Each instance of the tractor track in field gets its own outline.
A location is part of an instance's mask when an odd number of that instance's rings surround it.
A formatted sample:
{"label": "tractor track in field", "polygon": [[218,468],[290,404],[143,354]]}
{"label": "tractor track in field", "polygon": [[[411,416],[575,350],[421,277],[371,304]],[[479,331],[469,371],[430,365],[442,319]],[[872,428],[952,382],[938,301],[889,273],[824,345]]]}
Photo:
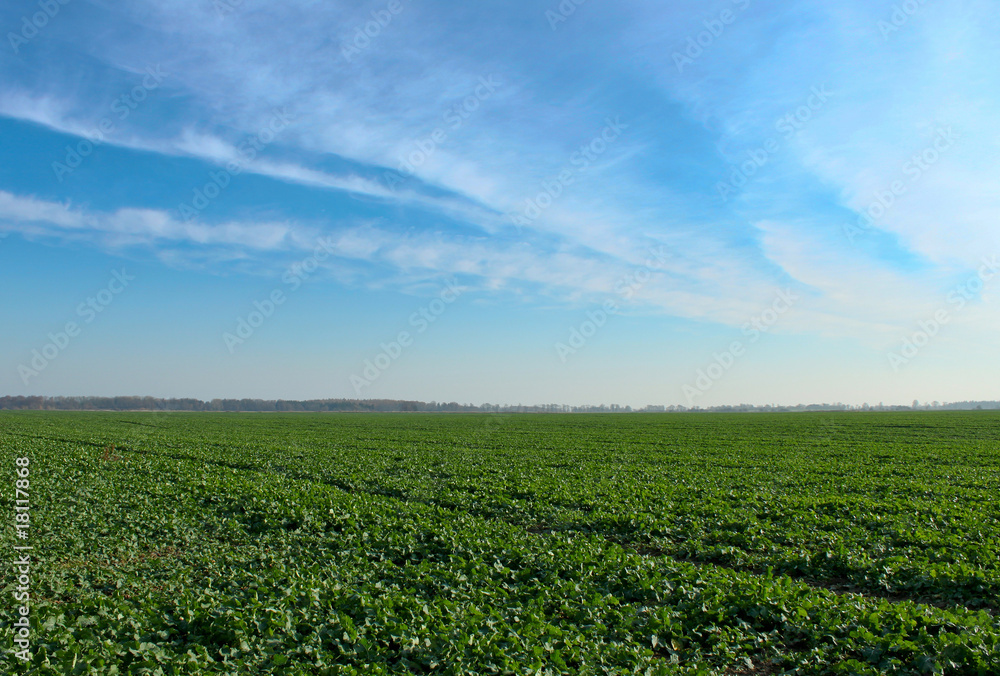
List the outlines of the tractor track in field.
{"label": "tractor track in field", "polygon": [[[847,578],[839,577],[818,578],[806,575],[795,575],[787,572],[773,571],[774,576],[782,576],[816,589],[822,589],[838,595],[850,595],[873,599],[883,599],[891,603],[911,602],[916,604],[927,605],[946,610],[952,610],[959,608],[974,612],[982,610],[996,617],[1000,614],[1000,610],[995,604],[973,607],[965,603],[957,601],[951,603],[930,597],[897,592],[880,592],[858,585]],[[768,568],[681,557],[665,549],[644,543],[589,531],[575,531],[601,535],[607,541],[620,547],[626,551],[647,558],[665,558],[678,563],[685,563],[704,568],[724,569],[763,576],[768,574]],[[526,527],[527,532],[534,535],[541,535],[557,532],[572,532],[576,529],[564,529],[538,524]]]}
{"label": "tractor track in field", "polygon": [[[996,605],[987,605],[980,607],[971,607],[965,603],[957,602],[950,603],[937,599],[911,594],[873,591],[860,586],[846,578],[838,577],[817,578],[805,575],[793,575],[786,572],[774,571],[773,575],[780,575],[804,584],[815,589],[822,589],[838,595],[851,595],[874,599],[883,599],[891,603],[911,602],[917,604],[933,606],[945,610],[952,610],[956,608],[963,608],[971,612],[982,610],[994,616],[999,615]],[[663,549],[640,543],[619,540],[612,537],[607,537],[608,541],[617,544],[627,551],[645,557],[660,557],[701,567],[720,568],[763,576],[768,574],[768,569],[754,566],[746,566],[679,557]]]}

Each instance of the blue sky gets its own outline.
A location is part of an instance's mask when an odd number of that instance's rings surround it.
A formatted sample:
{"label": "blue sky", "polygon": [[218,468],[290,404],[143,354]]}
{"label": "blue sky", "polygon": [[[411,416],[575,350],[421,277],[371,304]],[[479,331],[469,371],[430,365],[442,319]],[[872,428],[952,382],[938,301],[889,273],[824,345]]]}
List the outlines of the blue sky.
{"label": "blue sky", "polygon": [[309,398],[380,397],[480,403],[671,404],[921,401],[997,398],[1000,265],[998,10],[991,2],[638,2],[464,3],[400,0],[361,3],[234,0],[99,2],[5,2],[0,17],[0,279],[4,286],[0,394]]}

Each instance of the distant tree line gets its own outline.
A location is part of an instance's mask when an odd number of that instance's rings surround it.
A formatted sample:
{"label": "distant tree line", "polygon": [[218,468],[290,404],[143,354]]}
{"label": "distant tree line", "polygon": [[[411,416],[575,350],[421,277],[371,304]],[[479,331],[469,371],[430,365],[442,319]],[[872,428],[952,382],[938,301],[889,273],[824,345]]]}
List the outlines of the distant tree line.
{"label": "distant tree line", "polygon": [[948,403],[933,402],[921,405],[917,400],[909,406],[879,404],[854,406],[842,404],[802,404],[790,406],[756,405],[747,404],[709,407],[693,407],[652,405],[637,409],[618,405],[571,406],[558,404],[530,405],[468,404],[381,399],[330,399],[310,400],[214,399],[207,401],[191,398],[164,398],[129,396],[107,397],[84,396],[76,397],[0,396],[0,410],[64,410],[157,411],[248,412],[474,412],[599,413],[668,412],[782,412],[805,411],[884,411],[1000,409],[1000,401],[968,401]]}
{"label": "distant tree line", "polygon": [[334,412],[351,411],[355,412],[372,411],[451,411],[480,410],[480,407],[464,406],[454,402],[446,403],[372,399],[364,400],[333,399],[304,401],[249,399],[215,399],[207,401],[191,398],[163,398],[128,396],[104,397],[87,396],[77,397],[5,396],[0,398],[0,409],[45,410],[184,411],[217,412]]}

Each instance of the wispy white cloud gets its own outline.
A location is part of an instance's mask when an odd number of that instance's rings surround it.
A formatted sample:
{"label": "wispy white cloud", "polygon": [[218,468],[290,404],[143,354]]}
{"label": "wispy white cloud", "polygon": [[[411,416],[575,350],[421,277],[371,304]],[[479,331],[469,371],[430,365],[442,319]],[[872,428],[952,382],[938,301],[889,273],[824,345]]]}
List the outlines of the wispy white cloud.
{"label": "wispy white cloud", "polygon": [[28,236],[92,240],[109,247],[150,246],[162,243],[182,243],[210,246],[221,246],[264,251],[302,247],[315,240],[315,233],[286,222],[251,223],[227,222],[213,225],[197,222],[185,222],[174,219],[168,212],[150,209],[122,208],[109,213],[94,212],[71,205],[11,194],[0,190],[0,229]]}
{"label": "wispy white cloud", "polygon": [[[221,263],[265,260],[269,254],[312,249],[320,236],[330,238],[340,260],[371,266],[366,274],[355,266],[337,272],[355,283],[408,286],[420,280],[459,275],[481,290],[530,291],[531,296],[579,304],[598,302],[613,296],[622,279],[654,258],[648,249],[632,257],[612,258],[569,243],[535,242],[512,240],[498,241],[482,235],[424,231],[406,232],[379,223],[306,225],[293,222],[223,222],[216,224],[180,221],[163,210],[124,208],[107,213],[0,191],[0,231],[32,237],[92,241],[111,248],[145,247],[156,250],[164,262],[188,266],[194,261]],[[660,244],[657,250],[664,256],[654,264],[654,277],[628,302],[619,297],[625,311],[662,311],[704,319],[741,321],[773,290],[761,285],[748,291],[751,280],[740,280],[736,260],[717,249],[712,262],[692,260],[690,253],[668,252]],[[722,309],[713,300],[729,286],[743,284],[746,298],[730,298]]]}

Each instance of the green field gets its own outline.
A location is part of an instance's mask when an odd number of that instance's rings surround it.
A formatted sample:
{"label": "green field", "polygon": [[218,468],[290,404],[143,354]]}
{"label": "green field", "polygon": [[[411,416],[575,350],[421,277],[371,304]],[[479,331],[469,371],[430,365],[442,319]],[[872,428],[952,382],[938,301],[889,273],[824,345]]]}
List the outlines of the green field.
{"label": "green field", "polygon": [[[72,674],[1000,674],[1000,415],[992,413],[662,414],[601,415],[64,413],[0,412],[0,470],[8,561],[18,544],[31,544],[31,663],[13,656],[16,571],[5,573],[0,617],[3,673]],[[29,457],[30,538],[16,538],[14,491],[18,457]]]}

